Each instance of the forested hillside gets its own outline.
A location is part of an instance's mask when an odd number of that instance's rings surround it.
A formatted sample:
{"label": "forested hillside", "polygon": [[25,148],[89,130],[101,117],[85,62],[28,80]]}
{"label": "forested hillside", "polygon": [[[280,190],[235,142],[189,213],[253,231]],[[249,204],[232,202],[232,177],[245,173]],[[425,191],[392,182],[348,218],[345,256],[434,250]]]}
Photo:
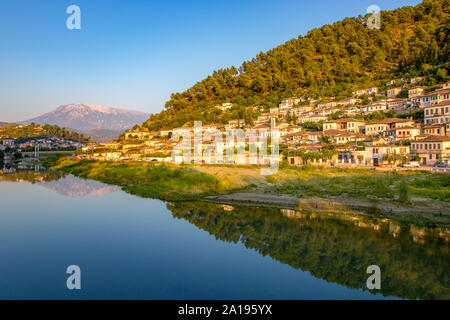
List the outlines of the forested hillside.
{"label": "forested hillside", "polygon": [[[244,62],[242,66],[218,70],[182,93],[173,93],[163,112],[151,116],[143,125],[150,129],[171,128],[181,126],[189,121],[201,120],[205,123],[218,122],[224,123],[232,118],[250,118],[255,115],[247,107],[261,104],[267,108],[277,106],[281,99],[292,95],[310,97],[345,97],[351,95],[352,90],[370,85],[379,85],[392,78],[403,76],[425,76],[424,85],[433,85],[446,79],[449,69],[449,0],[426,0],[415,7],[405,7],[390,11],[381,11],[381,30],[370,29],[365,25],[369,15],[346,19],[311,31],[265,53],[261,52],[251,61]],[[225,102],[231,102],[236,104],[231,110],[222,111],[213,106]]]}
{"label": "forested hillside", "polygon": [[70,131],[65,128],[61,128],[55,125],[36,125],[33,123],[29,125],[7,125],[0,128],[0,139],[5,138],[29,138],[45,136],[51,136],[75,141],[84,142],[90,141],[88,140],[90,139],[81,134],[74,131]]}

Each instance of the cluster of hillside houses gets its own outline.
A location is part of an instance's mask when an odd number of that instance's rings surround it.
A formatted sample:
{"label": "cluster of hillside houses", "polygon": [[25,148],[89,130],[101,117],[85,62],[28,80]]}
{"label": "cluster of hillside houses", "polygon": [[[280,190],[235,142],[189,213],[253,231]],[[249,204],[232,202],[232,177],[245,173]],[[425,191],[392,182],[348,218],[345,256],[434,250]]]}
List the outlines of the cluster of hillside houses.
{"label": "cluster of hillside houses", "polygon": [[[71,149],[76,150],[81,148],[87,144],[75,141],[62,138],[54,137],[41,137],[39,138],[16,139],[8,138],[3,138],[0,142],[0,150],[4,150],[8,147],[17,149],[19,150],[27,148],[33,148],[38,145],[41,149],[57,150],[62,149]],[[19,141],[23,139],[25,141]]]}
{"label": "cluster of hillside houses", "polygon": [[[305,163],[362,166],[394,165],[415,159],[423,165],[433,165],[437,162],[450,163],[450,81],[431,91],[420,85],[421,78],[392,80],[386,83],[387,90],[381,94],[376,86],[355,91],[352,97],[337,101],[332,98],[318,100],[293,97],[282,100],[278,107],[264,112],[265,108],[258,106],[252,109],[259,115],[250,126],[244,119],[234,119],[225,124],[211,124],[202,126],[205,133],[209,130],[222,133],[224,137],[230,130],[239,129],[267,134],[277,131],[280,146],[285,146],[280,157],[292,165],[301,165]],[[193,123],[181,127],[152,132],[142,127],[127,131],[123,141],[85,146],[82,150],[86,156],[106,160],[122,160],[131,159],[167,161],[174,161],[171,151],[180,142],[171,138],[176,134],[193,133]],[[391,110],[403,116],[396,118],[386,118],[380,121],[363,121],[361,116],[378,112],[387,112]],[[214,144],[221,143],[224,150],[237,147],[237,140],[224,138],[222,142],[212,138],[202,142],[202,151]],[[411,114],[421,109],[424,113],[424,120],[419,122],[412,120]],[[225,103],[216,107],[224,112],[234,107],[233,103]],[[400,93],[408,89],[408,98],[397,97]],[[321,129],[311,128],[311,124],[322,124]],[[263,141],[250,141],[260,148]],[[321,152],[330,148],[333,144],[333,153]],[[249,138],[244,142],[248,153]],[[334,120],[332,116],[339,114],[338,118]],[[370,103],[362,104],[363,99]],[[315,156],[307,157],[308,153]]]}

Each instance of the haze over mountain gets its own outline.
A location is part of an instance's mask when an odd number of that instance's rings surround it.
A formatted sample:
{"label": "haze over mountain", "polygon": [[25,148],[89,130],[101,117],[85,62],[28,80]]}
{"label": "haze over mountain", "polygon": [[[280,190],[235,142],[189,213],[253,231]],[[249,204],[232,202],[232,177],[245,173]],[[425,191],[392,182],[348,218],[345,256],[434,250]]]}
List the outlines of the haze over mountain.
{"label": "haze over mountain", "polygon": [[60,106],[55,110],[25,121],[22,123],[50,124],[73,129],[78,131],[95,130],[105,130],[123,131],[132,128],[134,125],[143,123],[150,115],[143,112],[119,109],[99,105],[81,104],[69,104]]}
{"label": "haze over mountain", "polygon": [[124,131],[131,128],[137,124],[139,125],[149,118],[149,114],[143,112],[106,107],[106,106],[86,104],[70,104],[63,105],[52,111],[31,119],[21,122],[24,124],[29,124],[33,122],[36,124],[43,124],[56,125],[79,132],[91,137],[95,141],[100,142],[111,141],[115,139]]}

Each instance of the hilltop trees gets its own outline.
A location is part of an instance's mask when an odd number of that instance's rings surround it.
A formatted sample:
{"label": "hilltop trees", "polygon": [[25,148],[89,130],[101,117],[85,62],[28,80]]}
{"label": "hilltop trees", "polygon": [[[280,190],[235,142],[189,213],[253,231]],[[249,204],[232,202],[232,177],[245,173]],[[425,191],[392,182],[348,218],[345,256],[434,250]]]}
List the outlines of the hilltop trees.
{"label": "hilltop trees", "polygon": [[[261,52],[250,61],[246,61],[238,68],[232,67],[218,70],[186,91],[172,94],[161,113],[153,115],[144,125],[152,130],[168,127],[175,127],[194,120],[226,122],[229,118],[242,118],[246,107],[256,105],[277,106],[281,99],[294,95],[304,95],[312,97],[335,96],[348,97],[356,86],[364,86],[395,77],[425,75],[424,83],[430,85],[447,79],[449,66],[449,0],[426,0],[415,7],[405,7],[395,10],[382,12],[382,26],[380,30],[368,29],[365,25],[367,17],[350,18],[312,30],[305,35],[289,41],[284,44],[265,53]],[[238,106],[231,112],[227,111],[222,114],[213,113],[214,105],[230,101]]]}
{"label": "hilltop trees", "polygon": [[84,142],[88,142],[90,139],[82,134],[74,131],[70,131],[65,128],[61,128],[56,125],[37,125],[33,123],[29,125],[19,126],[15,125],[11,125],[5,126],[0,128],[0,136],[8,137],[16,139],[17,138],[30,138],[42,136],[51,136],[75,141]]}

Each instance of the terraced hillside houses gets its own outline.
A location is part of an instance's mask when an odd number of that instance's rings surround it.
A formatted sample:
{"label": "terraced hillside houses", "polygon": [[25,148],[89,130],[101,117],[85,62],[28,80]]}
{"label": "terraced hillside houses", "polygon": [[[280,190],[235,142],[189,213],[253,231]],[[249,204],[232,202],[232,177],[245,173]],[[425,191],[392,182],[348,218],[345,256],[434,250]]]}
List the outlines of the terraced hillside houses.
{"label": "terraced hillside houses", "polygon": [[[266,108],[262,106],[253,106],[249,112],[253,114],[253,119],[248,117],[231,119],[226,123],[207,123],[203,125],[201,150],[209,155],[211,150],[223,150],[224,155],[228,149],[244,148],[247,156],[254,145],[258,150],[266,143],[263,138],[271,137],[276,131],[280,148],[279,160],[294,165],[309,163],[323,165],[371,166],[395,166],[413,161],[420,161],[422,166],[432,166],[437,163],[449,164],[450,114],[450,83],[446,82],[431,88],[422,85],[420,77],[408,79],[395,79],[386,82],[384,90],[377,87],[362,88],[354,91],[353,96],[338,100],[333,97],[313,98],[306,96],[292,97],[281,100],[278,107]],[[186,123],[179,128],[165,128],[159,131],[151,131],[139,126],[125,132],[119,140],[112,144],[97,144],[83,148],[84,157],[120,161],[120,160],[175,161],[172,151],[183,139],[194,139],[194,123]],[[233,110],[234,104],[225,101],[221,104],[213,107],[229,112]],[[226,138],[231,131],[244,132],[244,138],[235,135],[231,138]],[[245,136],[246,132],[256,132],[256,140]],[[216,164],[225,163],[219,154],[214,159]],[[203,158],[200,163],[207,163]]]}

